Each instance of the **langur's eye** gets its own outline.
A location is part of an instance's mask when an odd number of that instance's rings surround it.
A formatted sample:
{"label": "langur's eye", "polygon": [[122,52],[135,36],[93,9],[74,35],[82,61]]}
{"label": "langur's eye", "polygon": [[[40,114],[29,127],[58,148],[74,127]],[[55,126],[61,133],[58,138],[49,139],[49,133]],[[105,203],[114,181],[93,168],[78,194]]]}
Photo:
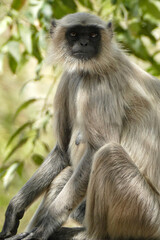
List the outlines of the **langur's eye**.
{"label": "langur's eye", "polygon": [[71,32],[70,35],[72,37],[76,37],[77,35],[77,33],[75,32]]}
{"label": "langur's eye", "polygon": [[98,34],[93,32],[93,33],[90,34],[91,37],[94,38],[98,36]]}

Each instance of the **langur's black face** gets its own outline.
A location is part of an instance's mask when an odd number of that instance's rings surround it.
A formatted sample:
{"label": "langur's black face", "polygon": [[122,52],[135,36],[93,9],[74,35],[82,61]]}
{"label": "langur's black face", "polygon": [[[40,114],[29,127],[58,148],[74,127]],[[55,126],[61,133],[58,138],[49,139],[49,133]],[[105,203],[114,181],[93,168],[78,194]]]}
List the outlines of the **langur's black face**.
{"label": "langur's black face", "polygon": [[71,56],[77,58],[75,59],[88,60],[97,56],[100,50],[101,40],[100,30],[98,27],[94,26],[84,26],[76,25],[78,26],[74,26],[68,29],[66,33],[66,38],[69,49]]}

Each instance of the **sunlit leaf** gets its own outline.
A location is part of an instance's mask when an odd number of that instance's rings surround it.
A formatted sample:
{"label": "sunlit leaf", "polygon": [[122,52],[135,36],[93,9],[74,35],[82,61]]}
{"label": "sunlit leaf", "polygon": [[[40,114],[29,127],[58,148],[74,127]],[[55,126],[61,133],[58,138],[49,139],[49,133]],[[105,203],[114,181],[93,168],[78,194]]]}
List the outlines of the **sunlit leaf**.
{"label": "sunlit leaf", "polygon": [[0,22],[0,34],[2,34],[12,22],[13,21],[11,17],[7,16],[1,21]]}
{"label": "sunlit leaf", "polygon": [[19,165],[19,163],[17,162],[15,163],[13,163],[7,170],[3,178],[3,184],[5,189],[9,186],[13,179],[16,171]]}
{"label": "sunlit leaf", "polygon": [[145,0],[140,0],[140,5],[143,9],[145,12],[146,13],[152,15],[154,18],[159,19],[160,19],[160,2],[155,0],[154,1],[152,0],[147,0],[143,1]]}
{"label": "sunlit leaf", "polygon": [[34,80],[27,80],[22,86],[20,90],[20,96],[22,94],[26,86]]}
{"label": "sunlit leaf", "polygon": [[15,152],[17,150],[20,148],[27,142],[28,138],[29,137],[24,137],[26,138],[23,138],[16,144],[17,145],[13,147],[13,148],[8,154],[4,160],[5,163]]}
{"label": "sunlit leaf", "polygon": [[110,1],[105,1],[107,0],[103,1],[102,8],[101,6],[101,11],[100,11],[102,16],[105,18],[108,16],[109,16],[110,13],[111,15],[116,7],[113,5],[112,5]]}
{"label": "sunlit leaf", "polygon": [[[29,3],[30,6],[36,6],[42,4],[41,2],[40,4],[40,0],[30,0]],[[42,2],[43,2],[43,1],[42,0]]]}
{"label": "sunlit leaf", "polygon": [[32,51],[32,33],[30,28],[22,24],[17,25],[19,26],[19,30],[21,38],[29,54],[30,53],[31,55]]}
{"label": "sunlit leaf", "polygon": [[150,13],[154,18],[159,19],[160,19],[160,3],[159,5],[158,1],[154,1],[152,0],[151,2],[151,0],[147,2],[148,13]]}
{"label": "sunlit leaf", "polygon": [[38,18],[38,14],[43,5],[43,1],[35,0],[31,0],[33,1],[29,1],[30,11],[29,12],[33,19],[34,20]]}
{"label": "sunlit leaf", "polygon": [[17,135],[19,135],[22,131],[28,127],[29,127],[34,123],[32,122],[28,122],[24,124],[20,127],[13,133],[8,141],[6,148],[7,147],[10,145]]}
{"label": "sunlit leaf", "polygon": [[50,22],[53,14],[52,10],[51,5],[45,2],[44,3],[44,4],[41,10],[42,15],[43,13],[44,18],[49,20]]}
{"label": "sunlit leaf", "polygon": [[8,51],[10,55],[14,58],[17,63],[19,62],[21,57],[20,52],[20,43],[17,41],[9,41],[7,44]]}
{"label": "sunlit leaf", "polygon": [[35,98],[31,98],[33,99],[30,99],[21,104],[16,111],[15,115],[14,116],[14,120],[18,115],[19,113],[33,103],[39,100],[40,99]]}

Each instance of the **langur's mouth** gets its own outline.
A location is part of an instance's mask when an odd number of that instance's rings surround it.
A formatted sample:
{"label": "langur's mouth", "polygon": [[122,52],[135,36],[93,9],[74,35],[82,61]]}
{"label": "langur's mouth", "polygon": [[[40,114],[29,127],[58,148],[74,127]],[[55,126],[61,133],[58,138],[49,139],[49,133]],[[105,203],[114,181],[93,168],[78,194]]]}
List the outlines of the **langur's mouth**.
{"label": "langur's mouth", "polygon": [[88,60],[92,57],[88,56],[88,53],[81,51],[76,51],[78,52],[74,52],[73,55],[75,58],[83,60]]}

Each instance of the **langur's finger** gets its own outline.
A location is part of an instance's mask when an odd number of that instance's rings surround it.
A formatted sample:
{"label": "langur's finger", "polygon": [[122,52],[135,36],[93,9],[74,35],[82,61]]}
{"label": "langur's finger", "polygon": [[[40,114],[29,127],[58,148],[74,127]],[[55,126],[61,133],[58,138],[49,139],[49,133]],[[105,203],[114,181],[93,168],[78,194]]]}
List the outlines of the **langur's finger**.
{"label": "langur's finger", "polygon": [[25,238],[29,233],[20,233],[20,234],[13,236],[9,238],[4,239],[6,240],[20,240]]}

